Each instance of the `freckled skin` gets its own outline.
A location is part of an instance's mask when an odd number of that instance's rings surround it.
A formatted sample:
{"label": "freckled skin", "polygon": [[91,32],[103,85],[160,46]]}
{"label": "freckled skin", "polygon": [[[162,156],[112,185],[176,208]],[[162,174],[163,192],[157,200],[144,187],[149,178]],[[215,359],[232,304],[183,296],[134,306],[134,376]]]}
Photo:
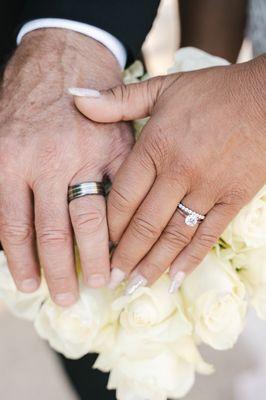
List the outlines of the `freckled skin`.
{"label": "freckled skin", "polygon": [[103,46],[94,40],[74,32],[55,29],[45,29],[32,32],[25,37],[7,66],[4,74],[0,100],[0,238],[8,258],[10,270],[19,289],[23,291],[33,291],[39,284],[40,261],[43,267],[52,297],[60,305],[67,306],[73,303],[78,296],[78,290],[74,264],[73,245],[73,228],[78,243],[83,269],[84,280],[88,285],[90,277],[99,273],[107,282],[110,268],[108,242],[109,242],[104,198],[100,196],[78,199],[71,202],[68,210],[67,193],[68,185],[91,180],[102,180],[103,176],[108,175],[112,178],[130,150],[133,140],[129,126],[123,123],[108,125],[98,124],[88,120],[75,108],[72,97],[67,92],[68,87],[91,86],[97,89],[105,89],[121,83],[121,73],[119,65],[112,54]]}

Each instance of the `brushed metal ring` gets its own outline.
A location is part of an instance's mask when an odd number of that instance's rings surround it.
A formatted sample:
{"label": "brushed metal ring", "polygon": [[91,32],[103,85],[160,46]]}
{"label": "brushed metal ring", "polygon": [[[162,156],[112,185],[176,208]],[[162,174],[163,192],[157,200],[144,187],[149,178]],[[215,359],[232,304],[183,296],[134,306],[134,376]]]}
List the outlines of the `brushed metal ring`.
{"label": "brushed metal ring", "polygon": [[69,204],[72,200],[85,196],[92,195],[100,195],[105,196],[105,190],[103,182],[91,181],[87,182],[85,182],[69,186],[68,191],[68,200]]}

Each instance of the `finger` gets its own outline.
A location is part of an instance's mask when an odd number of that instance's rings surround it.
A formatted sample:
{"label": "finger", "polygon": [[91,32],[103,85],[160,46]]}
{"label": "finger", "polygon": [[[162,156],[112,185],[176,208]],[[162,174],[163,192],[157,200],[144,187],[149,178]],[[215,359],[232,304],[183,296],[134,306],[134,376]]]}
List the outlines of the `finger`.
{"label": "finger", "polygon": [[[109,238],[106,215],[106,210],[105,197],[98,195],[90,195],[75,199],[69,204],[71,219],[79,251],[84,281],[87,285],[93,288],[97,288],[105,286],[109,279],[110,270],[109,251]],[[71,185],[88,181],[102,181],[102,175],[97,176],[95,175],[93,179],[89,179],[89,174],[84,174],[76,177],[71,183]]]}
{"label": "finger", "polygon": [[55,303],[64,307],[72,305],[78,299],[78,288],[75,268],[73,247],[72,230],[68,211],[67,192],[67,184],[57,185],[53,182],[48,182],[43,180],[39,186],[34,188],[35,202],[35,222],[39,252],[41,263],[44,269],[44,272],[51,296]]}
{"label": "finger", "polygon": [[143,82],[126,85],[121,85],[108,90],[99,92],[94,90],[88,89],[72,88],[68,91],[75,96],[74,100],[77,107],[83,114],[92,120],[98,122],[108,122],[127,121],[145,117],[149,115],[160,93],[166,82],[170,81],[174,78],[171,76],[166,77],[158,77],[147,80]]}
{"label": "finger", "polygon": [[170,276],[173,281],[177,275],[181,272],[186,275],[190,273],[200,264],[219,238],[237,212],[237,210],[231,206],[219,204],[214,206],[209,212],[205,220],[199,226],[197,231],[189,245],[184,249],[174,261],[171,266],[170,272]]}
{"label": "finger", "polygon": [[33,223],[33,219],[32,194],[27,184],[19,180],[13,182],[10,178],[7,183],[1,185],[0,194],[0,235],[2,244],[6,254],[10,271],[17,287],[21,291],[27,293],[33,292],[38,289],[40,282],[39,266],[38,261],[35,243],[35,237]]}
{"label": "finger", "polygon": [[[144,279],[147,283],[149,285],[153,283],[169,268],[171,264],[181,251],[189,244],[198,228],[199,225],[189,226],[185,224],[185,217],[177,208],[176,211],[163,232],[160,238],[152,248],[148,254],[139,264],[132,274],[132,279],[129,281],[128,290],[132,287],[132,281],[135,282],[137,278],[144,277]],[[194,192],[187,195],[182,201],[183,204],[201,214],[205,214],[212,208],[213,203],[210,199],[206,199],[199,193]],[[178,275],[178,279],[174,281],[175,285],[170,289],[177,289],[178,284],[180,284],[184,275],[183,273]]]}
{"label": "finger", "polygon": [[117,175],[120,168],[125,161],[129,155],[132,149],[133,145],[133,139],[131,144],[130,142],[129,145],[125,152],[118,157],[115,158],[108,166],[106,171],[106,175],[112,184],[117,176]]}
{"label": "finger", "polygon": [[111,288],[118,284],[117,279],[118,274],[121,278],[123,274],[116,272],[121,270],[125,277],[133,270],[140,261],[148,252],[161,235],[161,233],[171,218],[175,211],[178,203],[183,196],[186,190],[184,184],[182,185],[181,181],[173,180],[163,177],[157,179],[148,195],[132,219],[129,226],[122,237],[113,255],[111,264],[113,269],[112,273]]}
{"label": "finger", "polygon": [[142,143],[138,141],[132,151],[119,170],[116,176],[107,201],[107,212],[109,227],[110,238],[115,243],[119,241],[124,231],[128,225],[135,212],[148,193],[156,177],[156,172],[155,167],[151,159],[143,148]]}

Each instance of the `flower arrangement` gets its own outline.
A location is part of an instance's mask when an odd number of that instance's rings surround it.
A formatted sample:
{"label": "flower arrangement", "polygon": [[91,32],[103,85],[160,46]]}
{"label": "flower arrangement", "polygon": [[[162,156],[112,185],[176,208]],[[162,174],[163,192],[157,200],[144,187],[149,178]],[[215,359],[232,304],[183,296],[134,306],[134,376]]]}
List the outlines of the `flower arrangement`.
{"label": "flower arrangement", "polygon": [[[110,373],[108,388],[116,390],[118,400],[156,400],[179,399],[186,395],[193,385],[196,373],[209,374],[213,373],[213,367],[203,360],[198,349],[199,343],[204,343],[218,350],[226,350],[232,348],[243,330],[248,305],[254,306],[259,318],[266,320],[266,185],[245,208],[244,207],[228,227],[212,250],[196,270],[185,279],[178,293],[170,295],[168,291],[170,280],[166,273],[151,287],[141,287],[131,296],[125,296],[123,283],[114,291],[106,289],[90,289],[84,286],[80,277],[80,298],[76,304],[66,310],[52,303],[44,278],[38,291],[32,294],[23,294],[16,289],[9,271],[4,253],[0,253],[0,296],[15,315],[32,321],[39,335],[50,343],[52,348],[69,358],[78,359],[91,351],[99,354],[94,367]],[[175,63],[170,72],[227,64],[225,60],[218,59],[196,49],[189,48],[179,50],[175,57]],[[125,72],[125,82],[130,83],[142,79],[143,71],[141,63],[136,63]],[[147,120],[135,121],[136,131],[138,135]]]}

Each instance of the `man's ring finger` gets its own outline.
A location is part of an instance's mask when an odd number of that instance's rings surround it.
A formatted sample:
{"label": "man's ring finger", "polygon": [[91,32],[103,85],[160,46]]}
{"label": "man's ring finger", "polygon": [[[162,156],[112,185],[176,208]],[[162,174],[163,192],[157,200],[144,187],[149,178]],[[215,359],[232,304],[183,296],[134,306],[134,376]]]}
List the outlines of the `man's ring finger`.
{"label": "man's ring finger", "polygon": [[105,190],[104,185],[102,182],[90,181],[73,185],[69,186],[68,191],[68,200],[69,204],[74,199],[89,195],[100,195],[105,196]]}

